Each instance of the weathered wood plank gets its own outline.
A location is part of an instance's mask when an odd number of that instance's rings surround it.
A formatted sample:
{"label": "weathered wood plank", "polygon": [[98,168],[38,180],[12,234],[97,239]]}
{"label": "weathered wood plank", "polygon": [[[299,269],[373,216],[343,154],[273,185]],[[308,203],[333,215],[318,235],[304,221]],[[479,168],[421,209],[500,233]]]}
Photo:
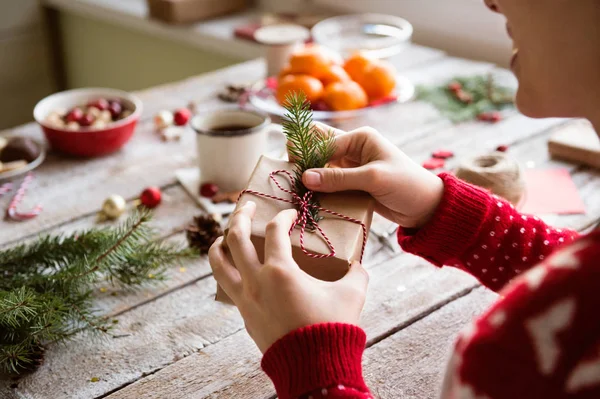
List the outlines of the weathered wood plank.
{"label": "weathered wood plank", "polygon": [[[111,399],[143,397],[152,398],[182,398],[237,397],[267,398],[274,394],[273,388],[259,368],[259,354],[243,330],[188,357],[109,396]],[[423,316],[474,286],[474,280],[464,273],[449,268],[438,271],[421,259],[406,254],[370,268],[371,280],[368,297],[361,324],[366,330],[370,341],[376,341],[397,328]]]}
{"label": "weathered wood plank", "polygon": [[495,300],[497,296],[491,292],[480,288],[449,304],[371,347],[364,354],[364,374],[371,391],[377,398],[404,399],[438,398],[446,366],[457,334],[461,330]]}

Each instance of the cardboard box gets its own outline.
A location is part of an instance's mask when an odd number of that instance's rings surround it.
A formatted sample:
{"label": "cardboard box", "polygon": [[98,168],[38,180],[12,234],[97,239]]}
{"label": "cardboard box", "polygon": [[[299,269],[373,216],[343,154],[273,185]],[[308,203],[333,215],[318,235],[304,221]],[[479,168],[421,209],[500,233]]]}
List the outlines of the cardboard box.
{"label": "cardboard box", "polygon": [[212,18],[244,9],[247,4],[247,0],[147,0],[150,17],[169,23],[189,23]]}
{"label": "cardboard box", "polygon": [[[350,261],[360,259],[363,242],[363,230],[361,225],[321,212],[323,219],[319,221],[319,225],[331,242],[336,252],[334,257],[318,259],[307,256],[300,247],[300,229],[295,229],[291,236],[294,259],[302,270],[314,277],[326,281],[335,281],[341,279],[348,271]],[[359,220],[365,224],[368,233],[371,224],[375,202],[371,196],[363,192],[345,192],[330,194],[319,194],[321,207]],[[264,260],[265,227],[280,211],[294,207],[289,203],[246,193],[238,201],[237,208],[249,201],[256,202],[257,208],[253,223],[251,238],[261,262]],[[287,162],[268,158],[263,156],[259,161],[250,179],[247,189],[287,199],[291,197],[288,193],[281,191],[269,177],[270,173],[277,170],[287,170],[293,173],[294,165]],[[305,231],[305,248],[312,252],[326,254],[330,252],[326,243],[317,232]],[[216,301],[232,303],[221,288],[217,287]],[[275,177],[284,188],[290,188],[289,178],[284,173]]]}

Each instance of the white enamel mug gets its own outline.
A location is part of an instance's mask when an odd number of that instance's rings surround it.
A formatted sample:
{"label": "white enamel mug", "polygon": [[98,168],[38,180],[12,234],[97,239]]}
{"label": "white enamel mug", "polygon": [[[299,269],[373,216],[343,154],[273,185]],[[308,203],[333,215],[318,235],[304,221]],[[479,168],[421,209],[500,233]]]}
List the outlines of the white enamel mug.
{"label": "white enamel mug", "polygon": [[238,109],[223,109],[196,116],[192,119],[191,127],[196,131],[197,149],[201,183],[215,183],[222,192],[240,191],[244,189],[261,155],[266,154],[268,149],[268,133],[272,130],[270,117],[257,112]]}

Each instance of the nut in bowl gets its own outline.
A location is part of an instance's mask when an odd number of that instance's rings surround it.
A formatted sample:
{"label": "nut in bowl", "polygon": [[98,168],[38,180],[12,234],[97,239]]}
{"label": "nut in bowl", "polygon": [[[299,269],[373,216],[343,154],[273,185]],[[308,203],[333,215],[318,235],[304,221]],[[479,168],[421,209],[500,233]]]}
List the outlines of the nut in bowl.
{"label": "nut in bowl", "polygon": [[83,157],[91,157],[105,155],[116,151],[122,147],[129,141],[133,134],[142,110],[142,103],[136,96],[120,90],[97,88],[82,88],[56,93],[41,100],[34,108],[34,118],[40,125],[52,149],[66,154]]}

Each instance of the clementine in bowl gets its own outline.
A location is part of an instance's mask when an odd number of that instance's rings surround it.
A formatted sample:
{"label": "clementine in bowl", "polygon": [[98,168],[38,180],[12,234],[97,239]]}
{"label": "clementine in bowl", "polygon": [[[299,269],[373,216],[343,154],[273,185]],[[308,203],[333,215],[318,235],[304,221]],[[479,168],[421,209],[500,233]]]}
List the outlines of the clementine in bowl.
{"label": "clementine in bowl", "polygon": [[308,75],[288,75],[281,79],[280,80],[275,95],[278,102],[283,105],[286,103],[286,97],[294,92],[303,92],[306,96],[307,100],[313,103],[321,99],[324,90],[323,85],[319,79]]}
{"label": "clementine in bowl", "polygon": [[290,73],[297,74],[304,74],[313,76],[318,78],[325,75],[329,69],[331,61],[329,56],[317,46],[310,46],[297,51],[292,54],[289,61],[290,67]]}
{"label": "clementine in bowl", "polygon": [[376,60],[373,59],[360,52],[357,52],[347,59],[344,65],[344,69],[353,80],[357,82],[362,84],[366,71],[375,64]]}
{"label": "clementine in bowl", "polygon": [[332,65],[326,73],[320,79],[325,87],[332,83],[351,80],[350,76],[348,74],[341,66],[337,65]]}
{"label": "clementine in bowl", "polygon": [[348,81],[336,82],[329,85],[325,88],[324,101],[329,108],[334,111],[343,111],[359,109],[367,106],[368,102],[368,97],[363,88],[357,83],[349,79]]}
{"label": "clementine in bowl", "polygon": [[380,99],[389,95],[392,93],[396,85],[396,71],[392,64],[382,61],[378,61],[366,70],[360,83],[367,94],[370,100],[375,100]]}

